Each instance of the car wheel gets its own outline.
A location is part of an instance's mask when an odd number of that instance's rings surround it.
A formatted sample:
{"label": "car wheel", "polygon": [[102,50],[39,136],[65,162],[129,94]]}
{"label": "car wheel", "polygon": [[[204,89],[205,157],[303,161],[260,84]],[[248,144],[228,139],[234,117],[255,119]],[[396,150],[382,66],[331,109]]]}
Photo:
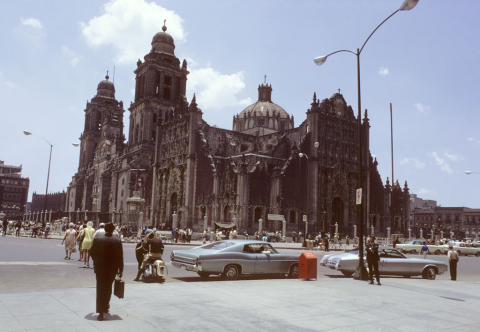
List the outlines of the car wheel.
{"label": "car wheel", "polygon": [[227,280],[232,281],[237,279],[240,273],[239,274],[239,269],[237,266],[233,265],[228,265],[225,269],[223,273],[223,276],[225,280]]}
{"label": "car wheel", "polygon": [[294,278],[298,278],[298,264],[293,264],[290,268],[288,275],[288,277],[293,279]]}
{"label": "car wheel", "polygon": [[198,275],[203,278],[207,278],[211,275],[209,273],[203,272],[197,272]]}
{"label": "car wheel", "polygon": [[440,255],[441,253],[441,251],[437,249],[435,252],[435,255]]}
{"label": "car wheel", "polygon": [[410,254],[415,254],[416,252],[413,248],[411,251],[410,249]]}
{"label": "car wheel", "polygon": [[476,252],[475,255],[476,257],[480,257],[480,252]]}
{"label": "car wheel", "polygon": [[431,280],[435,280],[436,276],[436,271],[434,267],[429,267],[423,271],[422,276],[425,279]]}

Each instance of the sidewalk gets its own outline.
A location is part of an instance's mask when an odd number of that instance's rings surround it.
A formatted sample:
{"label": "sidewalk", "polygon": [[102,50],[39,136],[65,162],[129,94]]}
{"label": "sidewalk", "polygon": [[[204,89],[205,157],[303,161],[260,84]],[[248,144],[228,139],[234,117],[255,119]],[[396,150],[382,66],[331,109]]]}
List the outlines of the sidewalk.
{"label": "sidewalk", "polygon": [[[302,247],[302,243],[282,242],[269,242],[273,247],[277,249],[293,249],[308,250],[312,250],[304,247]],[[189,243],[182,243],[180,240],[178,243],[174,243],[175,245],[190,246],[199,246],[203,244],[203,240],[193,240]],[[51,235],[47,240],[63,240],[64,236],[56,235]],[[343,251],[343,246],[341,250],[339,248],[335,249],[335,245],[331,245],[330,250],[331,251]],[[347,250],[354,248],[352,243],[351,245],[345,246]],[[122,243],[135,243],[135,241],[125,241],[122,239]],[[31,236],[21,235],[21,237],[29,237]],[[170,245],[170,241],[169,243],[164,245]],[[314,248],[314,250],[318,250]]]}
{"label": "sidewalk", "polygon": [[96,321],[95,304],[95,288],[71,289],[16,293],[0,293],[0,331],[199,331],[428,331],[477,331],[480,323],[480,284],[448,281],[395,278],[384,278],[382,287],[347,278],[333,278],[309,281],[284,279],[199,282],[182,282],[159,284],[126,284],[126,298],[121,300],[112,296],[110,314],[106,314],[103,322]]}

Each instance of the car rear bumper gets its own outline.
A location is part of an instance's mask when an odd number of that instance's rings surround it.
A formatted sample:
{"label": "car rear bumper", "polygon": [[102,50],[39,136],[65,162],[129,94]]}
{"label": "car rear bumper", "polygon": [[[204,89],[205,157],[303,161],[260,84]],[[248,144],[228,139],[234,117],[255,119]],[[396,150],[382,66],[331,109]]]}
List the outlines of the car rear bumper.
{"label": "car rear bumper", "polygon": [[202,270],[202,266],[194,265],[182,262],[172,261],[171,262],[172,266],[176,267],[177,268],[184,269],[188,271],[201,272]]}

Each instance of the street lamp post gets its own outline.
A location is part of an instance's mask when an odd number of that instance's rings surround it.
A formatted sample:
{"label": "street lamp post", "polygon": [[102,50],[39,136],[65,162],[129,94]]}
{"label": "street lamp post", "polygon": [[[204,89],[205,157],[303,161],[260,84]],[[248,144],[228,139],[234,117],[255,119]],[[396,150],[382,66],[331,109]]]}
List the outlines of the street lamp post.
{"label": "street lamp post", "polygon": [[[47,211],[47,203],[48,191],[49,179],[51,163],[51,160],[53,145],[47,140],[44,137],[37,135],[25,130],[23,130],[24,135],[29,136],[31,135],[36,136],[41,138],[49,144],[50,146],[49,162],[48,169],[46,186],[46,190],[44,204],[44,211]],[[73,146],[77,147],[80,145],[77,143],[72,143]],[[45,221],[43,221],[42,224],[43,228],[45,225]],[[46,214],[45,217],[46,219]]]}
{"label": "street lamp post", "polygon": [[[298,200],[299,212],[299,216],[297,226],[297,234],[299,234],[299,227],[301,215],[301,185],[299,185],[298,188],[299,188],[298,193]],[[300,181],[301,177],[301,159],[302,157],[306,157],[308,161],[308,155],[300,152],[298,153],[299,159],[299,172],[298,170],[299,177],[298,177]],[[306,235],[307,229],[307,225],[305,228],[304,240],[304,244],[306,239],[307,233]],[[306,224],[308,223],[308,220],[307,219]]]}
{"label": "street lamp post", "polygon": [[[357,75],[358,97],[358,139],[359,143],[358,154],[359,167],[358,172],[358,184],[361,189],[363,185],[362,143],[361,120],[361,107],[360,62],[360,55],[367,42],[371,37],[379,28],[382,25],[389,19],[399,11],[410,10],[415,7],[419,0],[405,0],[399,9],[398,9],[379,24],[366,40],[360,49],[355,52],[348,50],[340,50],[329,54],[325,56],[321,56],[314,59],[315,64],[319,66],[325,63],[328,57],[334,54],[342,52],[347,52],[356,55],[357,59]],[[363,198],[359,204],[359,238],[359,265],[355,274],[355,278],[362,280],[367,280],[368,278],[366,269],[364,265],[363,254],[363,249],[364,245],[363,240]],[[362,190],[362,197],[364,192]]]}

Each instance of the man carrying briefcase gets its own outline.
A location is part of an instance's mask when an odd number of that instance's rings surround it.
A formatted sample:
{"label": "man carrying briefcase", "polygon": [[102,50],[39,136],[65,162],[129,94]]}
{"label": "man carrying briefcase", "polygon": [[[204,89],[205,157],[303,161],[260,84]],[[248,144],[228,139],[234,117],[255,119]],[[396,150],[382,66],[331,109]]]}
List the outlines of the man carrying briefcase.
{"label": "man carrying briefcase", "polygon": [[104,313],[108,312],[112,291],[112,285],[117,274],[118,274],[121,279],[124,267],[123,256],[123,248],[120,238],[113,236],[114,226],[111,222],[105,225],[105,236],[95,237],[90,251],[90,255],[94,262],[94,271],[96,275],[97,285],[96,308],[96,312],[99,313],[97,320],[102,321],[104,318]]}

